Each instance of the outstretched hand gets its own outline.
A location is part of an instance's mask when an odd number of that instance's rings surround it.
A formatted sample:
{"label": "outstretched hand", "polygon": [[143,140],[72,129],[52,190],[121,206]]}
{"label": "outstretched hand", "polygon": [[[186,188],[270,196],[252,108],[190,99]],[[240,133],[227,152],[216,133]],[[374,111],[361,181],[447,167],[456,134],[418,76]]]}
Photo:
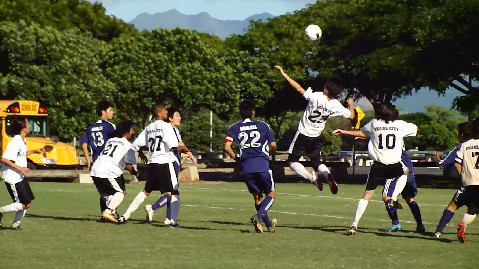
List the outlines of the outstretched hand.
{"label": "outstretched hand", "polygon": [[344,134],[344,130],[340,129],[337,129],[333,131],[333,134],[337,135]]}
{"label": "outstretched hand", "polygon": [[281,72],[279,73],[284,73],[284,72],[281,66],[276,65],[276,66],[273,67],[279,71]]}

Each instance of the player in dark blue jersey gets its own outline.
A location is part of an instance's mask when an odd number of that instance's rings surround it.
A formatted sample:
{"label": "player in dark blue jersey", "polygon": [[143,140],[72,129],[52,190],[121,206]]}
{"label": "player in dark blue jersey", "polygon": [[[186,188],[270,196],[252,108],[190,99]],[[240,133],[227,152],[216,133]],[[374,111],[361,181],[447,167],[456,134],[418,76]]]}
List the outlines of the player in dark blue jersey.
{"label": "player in dark blue jersey", "polygon": [[[236,159],[236,155],[230,146],[235,143],[239,149],[243,178],[250,192],[253,196],[257,213],[250,219],[255,228],[256,232],[261,233],[263,230],[260,220],[262,220],[270,232],[275,232],[277,220],[273,219],[270,221],[267,213],[274,201],[276,192],[271,171],[269,168],[269,155],[274,156],[276,149],[276,143],[273,135],[268,125],[261,121],[253,119],[255,112],[255,106],[252,101],[246,100],[241,103],[239,107],[240,113],[242,120],[229,127],[227,134],[225,145],[225,150],[231,157]],[[263,199],[263,192],[266,196]]]}
{"label": "player in dark blue jersey", "polygon": [[[414,199],[418,191],[416,185],[415,178],[413,170],[413,165],[408,155],[403,150],[401,160],[406,166],[408,169],[407,181],[405,186],[401,194],[403,198],[409,206],[412,213],[417,223],[416,232],[421,233],[425,233],[425,228],[422,222],[422,218],[419,206]],[[385,229],[390,232],[401,230],[401,225],[398,219],[397,208],[386,206],[386,210],[388,214],[392,221],[392,224]]]}
{"label": "player in dark blue jersey", "polygon": [[[105,145],[109,138],[114,137],[115,127],[113,124],[109,122],[113,117],[113,104],[106,100],[102,100],[97,104],[96,108],[96,112],[99,118],[98,121],[94,123],[88,127],[85,133],[80,139],[81,146],[87,163],[87,167],[90,169],[91,165],[97,158],[103,150]],[[100,206],[101,212],[107,209],[107,201],[102,197],[100,197]],[[88,148],[91,148],[92,152],[92,157],[90,160],[90,157]],[[93,183],[97,184],[96,182]]]}

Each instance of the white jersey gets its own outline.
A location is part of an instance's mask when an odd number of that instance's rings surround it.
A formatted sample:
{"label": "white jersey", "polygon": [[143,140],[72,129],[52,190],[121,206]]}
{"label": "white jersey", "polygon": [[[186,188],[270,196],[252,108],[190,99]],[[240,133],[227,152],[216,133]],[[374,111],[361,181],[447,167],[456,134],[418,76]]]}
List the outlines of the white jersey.
{"label": "white jersey", "polygon": [[[5,151],[2,156],[4,158],[9,160],[13,162],[17,165],[21,167],[27,167],[27,150],[26,141],[22,139],[21,135],[15,135],[12,139],[8,144]],[[2,168],[2,177],[6,183],[15,184],[23,180],[24,176],[21,172],[4,164]]]}
{"label": "white jersey", "polygon": [[461,163],[461,174],[462,182],[464,186],[475,185],[479,185],[479,139],[470,139],[462,144],[460,149],[457,153],[456,162]]}
{"label": "white jersey", "polygon": [[366,136],[370,138],[368,145],[368,152],[370,157],[375,161],[388,165],[400,162],[402,154],[404,142],[403,137],[416,136],[417,132],[417,126],[414,124],[405,122],[401,120],[391,121],[387,123],[382,120],[373,119],[360,129]]}
{"label": "white jersey", "polygon": [[161,120],[157,120],[147,126],[140,134],[134,142],[131,148],[136,152],[140,147],[145,146],[149,149],[149,163],[157,163],[159,164],[170,163],[174,161],[170,154],[172,148],[178,147],[178,141],[173,129],[172,125]]}
{"label": "white jersey", "polygon": [[[170,151],[169,153],[172,159],[173,158],[179,165],[180,161],[180,160],[178,159],[182,157],[178,156],[179,152],[175,151]],[[175,134],[178,141],[179,142],[183,141],[182,140],[182,139],[179,129],[176,127],[172,126]]]}
{"label": "white jersey", "polygon": [[346,108],[336,99],[328,100],[327,96],[320,92],[313,92],[311,88],[309,87],[303,96],[308,102],[308,104],[303,114],[298,127],[298,131],[302,134],[309,137],[316,137],[320,136],[325,127],[326,121],[329,117],[341,116],[345,118],[350,118],[351,114],[350,110]]}
{"label": "white jersey", "polygon": [[91,176],[102,178],[117,178],[121,176],[125,167],[125,163],[136,164],[136,158],[133,150],[131,150],[131,144],[126,138],[122,137],[122,138],[115,137],[109,139],[106,144],[103,150],[93,164],[91,170]]}

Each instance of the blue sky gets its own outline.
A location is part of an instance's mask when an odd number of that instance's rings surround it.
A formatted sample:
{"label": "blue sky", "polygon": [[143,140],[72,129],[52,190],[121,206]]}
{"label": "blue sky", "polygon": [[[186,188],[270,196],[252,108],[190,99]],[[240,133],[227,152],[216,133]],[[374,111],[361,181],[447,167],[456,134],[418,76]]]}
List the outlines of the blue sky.
{"label": "blue sky", "polygon": [[[176,9],[183,14],[194,15],[202,12],[206,12],[212,17],[223,20],[243,20],[252,15],[267,12],[277,16],[305,8],[307,4],[312,4],[316,2],[315,0],[98,0],[95,1],[101,2],[106,9],[107,13],[128,22],[132,20],[138,15],[145,12],[151,14]],[[458,96],[459,92],[453,89],[448,90],[445,96],[439,96],[434,92],[423,89],[417,93],[400,99],[394,103],[402,110],[409,112],[425,112],[424,106],[430,104],[437,104],[450,109],[454,97]],[[96,0],[90,0],[92,3]]]}
{"label": "blue sky", "polygon": [[[304,8],[307,4],[311,4],[317,2],[314,0],[99,0],[107,10],[107,14],[120,18],[128,22],[132,20],[139,14],[145,12],[152,14],[175,9],[184,14],[193,15],[203,12],[209,13],[212,17],[223,20],[243,20],[252,15],[260,13],[267,12],[277,16],[285,13]],[[96,0],[90,0],[92,3]]]}

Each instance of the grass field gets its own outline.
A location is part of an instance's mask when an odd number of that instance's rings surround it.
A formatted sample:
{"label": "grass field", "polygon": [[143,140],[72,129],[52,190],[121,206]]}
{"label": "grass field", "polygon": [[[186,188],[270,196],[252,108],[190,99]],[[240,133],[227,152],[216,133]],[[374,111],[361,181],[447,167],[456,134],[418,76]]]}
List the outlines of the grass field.
{"label": "grass field", "polygon": [[[252,200],[243,183],[182,183],[181,191],[180,229],[172,229],[163,225],[164,209],[157,211],[153,224],[145,223],[144,204],[154,202],[160,193],[152,194],[125,225],[116,225],[98,222],[98,195],[93,185],[62,183],[31,182],[36,198],[19,231],[3,228],[0,232],[0,268],[104,268],[108,267],[145,268],[157,267],[182,268],[369,268],[468,268],[477,267],[476,256],[479,245],[479,230],[475,222],[468,228],[467,241],[463,245],[456,240],[455,226],[462,218],[464,207],[458,211],[440,240],[431,236],[446,205],[456,190],[420,189],[417,197],[428,233],[424,235],[416,234],[414,220],[408,206],[398,213],[404,227],[402,232],[388,233],[383,231],[390,223],[378,191],[368,207],[359,225],[360,232],[353,236],[345,236],[344,232],[350,224],[357,204],[365,186],[357,185],[340,185],[339,193],[334,196],[327,190],[319,193],[311,184],[301,183],[277,184],[277,197],[269,216],[279,219],[276,233],[255,234],[249,219],[255,212]],[[129,184],[127,188],[128,193],[118,211],[122,214],[133,198],[142,188],[144,184]],[[0,205],[11,203],[8,194],[3,187],[0,193]],[[13,217],[12,213],[4,215],[2,224],[8,227]]]}

